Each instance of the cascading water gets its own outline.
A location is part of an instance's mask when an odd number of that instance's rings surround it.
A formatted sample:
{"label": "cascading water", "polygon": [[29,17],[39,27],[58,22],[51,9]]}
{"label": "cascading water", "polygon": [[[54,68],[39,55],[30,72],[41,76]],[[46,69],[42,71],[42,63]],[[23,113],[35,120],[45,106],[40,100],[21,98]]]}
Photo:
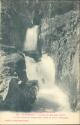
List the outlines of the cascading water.
{"label": "cascading water", "polygon": [[[67,94],[64,93],[60,88],[56,86],[55,81],[55,64],[53,59],[49,56],[47,55],[49,54],[43,54],[40,60],[40,61],[37,62],[34,60],[35,59],[28,56],[25,56],[26,66],[26,72],[29,80],[38,80],[39,88],[40,88],[39,91],[37,98],[36,104],[34,105],[33,110],[34,111],[70,111],[70,107],[68,98]],[[36,48],[37,40],[38,36],[37,36],[38,34],[36,28],[38,27],[35,27],[28,29],[26,36],[25,44],[28,50],[33,50],[33,46],[35,50]],[[32,32],[34,31],[35,33]]]}
{"label": "cascading water", "polygon": [[30,81],[31,80],[35,80],[33,79],[38,80],[39,84],[39,85],[41,88],[46,87],[46,88],[51,87],[52,87],[55,81],[55,66],[53,60],[50,58],[52,57],[50,57],[46,54],[44,54],[39,62],[36,62],[34,59],[27,56],[24,58],[26,59],[27,75]]}
{"label": "cascading water", "polygon": [[37,25],[35,26],[34,26],[30,28],[28,28],[26,32],[26,36],[24,46],[24,50],[31,51],[33,51],[37,49],[37,43],[39,31],[39,26]]}

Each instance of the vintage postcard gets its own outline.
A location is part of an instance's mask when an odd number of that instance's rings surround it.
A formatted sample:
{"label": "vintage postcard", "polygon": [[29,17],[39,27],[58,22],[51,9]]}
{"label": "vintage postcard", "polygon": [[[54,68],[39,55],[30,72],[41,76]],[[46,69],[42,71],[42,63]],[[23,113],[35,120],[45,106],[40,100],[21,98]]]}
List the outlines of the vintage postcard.
{"label": "vintage postcard", "polygon": [[78,0],[0,0],[0,124],[20,124],[49,124],[47,125],[54,124],[80,124],[80,117],[79,119],[80,113],[80,1]]}

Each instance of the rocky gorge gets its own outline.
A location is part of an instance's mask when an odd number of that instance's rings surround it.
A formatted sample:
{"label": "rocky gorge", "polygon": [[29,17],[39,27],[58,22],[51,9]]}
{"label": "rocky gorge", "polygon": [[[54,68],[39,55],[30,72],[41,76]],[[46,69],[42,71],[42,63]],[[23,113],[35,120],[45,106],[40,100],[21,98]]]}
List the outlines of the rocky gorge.
{"label": "rocky gorge", "polygon": [[[55,66],[55,84],[59,87],[64,91],[66,91],[69,98],[70,108],[71,106],[72,111],[79,111],[80,109],[80,75],[79,71],[80,61],[80,12],[80,1],[77,0],[76,2],[72,0],[71,1],[61,0],[60,2],[57,0],[44,1],[40,0],[19,0],[19,2],[15,0],[3,0],[1,3],[1,15],[0,46],[0,98],[0,104],[1,110],[3,106],[7,105],[8,108],[13,110],[18,108],[19,107],[23,107],[25,108],[22,109],[27,110],[31,108],[36,99],[37,94],[36,91],[38,87],[39,82],[38,84],[35,79],[31,81],[27,81],[26,67],[25,62],[23,51],[23,42],[25,39],[26,30],[27,28],[32,26],[32,22],[34,17],[35,17],[34,11],[42,13],[42,17],[43,18],[39,17],[37,18],[41,18],[41,23],[40,25],[41,29],[40,34],[40,38],[42,49],[42,53],[46,53],[54,60]],[[18,84],[14,84],[14,83],[19,83],[21,82],[19,81],[23,81],[23,83],[27,83],[25,86],[25,84],[21,86]],[[28,104],[26,107],[30,106],[30,107],[26,109],[23,105],[24,104],[20,102],[25,102],[25,105]],[[12,82],[10,81],[14,76],[15,78]],[[13,103],[15,104],[16,101],[18,106],[14,106]],[[20,96],[25,97],[21,100]],[[16,90],[17,97],[15,96],[15,92]],[[2,95],[4,95],[4,99],[2,99]],[[5,98],[5,97],[8,92],[7,98]],[[9,103],[11,106],[10,108],[8,105]],[[9,90],[9,85],[10,85],[10,89]],[[13,83],[11,85],[10,82]],[[21,103],[22,105],[18,105]]]}

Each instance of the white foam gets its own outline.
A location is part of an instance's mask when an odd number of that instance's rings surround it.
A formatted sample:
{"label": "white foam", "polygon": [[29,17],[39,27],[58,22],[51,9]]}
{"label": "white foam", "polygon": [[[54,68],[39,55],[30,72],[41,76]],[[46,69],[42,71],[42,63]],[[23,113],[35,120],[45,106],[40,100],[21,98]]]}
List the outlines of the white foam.
{"label": "white foam", "polygon": [[27,75],[29,80],[38,80],[38,81],[40,88],[38,95],[38,98],[44,98],[53,103],[55,102],[60,106],[59,110],[62,111],[70,111],[69,99],[66,93],[64,93],[57,85],[56,87],[55,80],[55,65],[53,59],[46,54],[45,53],[42,57],[40,62],[35,62],[33,58],[27,57],[25,58],[26,62],[26,69]]}

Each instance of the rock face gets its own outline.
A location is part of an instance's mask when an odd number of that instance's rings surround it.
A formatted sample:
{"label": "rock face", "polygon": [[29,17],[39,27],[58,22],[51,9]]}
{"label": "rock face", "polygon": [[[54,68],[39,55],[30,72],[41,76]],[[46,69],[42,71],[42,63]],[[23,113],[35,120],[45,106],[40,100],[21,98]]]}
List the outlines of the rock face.
{"label": "rock face", "polygon": [[78,102],[80,102],[79,97],[79,91],[80,87],[79,82],[80,77],[79,72],[79,67],[80,63],[79,58],[80,51],[79,53],[80,39],[80,21],[79,11],[75,11],[71,10],[63,15],[57,15],[53,18],[47,19],[47,22],[44,18],[42,25],[42,30],[41,37],[44,42],[43,51],[47,51],[48,52],[50,56],[52,56],[55,61],[56,65],[56,80],[57,84],[69,93],[70,101],[71,105],[71,109],[72,107],[75,111],[77,108]]}
{"label": "rock face", "polygon": [[[26,73],[25,60],[23,55],[15,51],[16,52],[9,52],[9,47],[8,49],[8,53],[6,50],[4,51],[5,50],[0,50],[0,110],[7,110],[24,111],[29,111],[31,109],[32,105],[35,101],[37,92],[37,81],[28,81]],[[7,48],[3,48],[5,49]]]}

